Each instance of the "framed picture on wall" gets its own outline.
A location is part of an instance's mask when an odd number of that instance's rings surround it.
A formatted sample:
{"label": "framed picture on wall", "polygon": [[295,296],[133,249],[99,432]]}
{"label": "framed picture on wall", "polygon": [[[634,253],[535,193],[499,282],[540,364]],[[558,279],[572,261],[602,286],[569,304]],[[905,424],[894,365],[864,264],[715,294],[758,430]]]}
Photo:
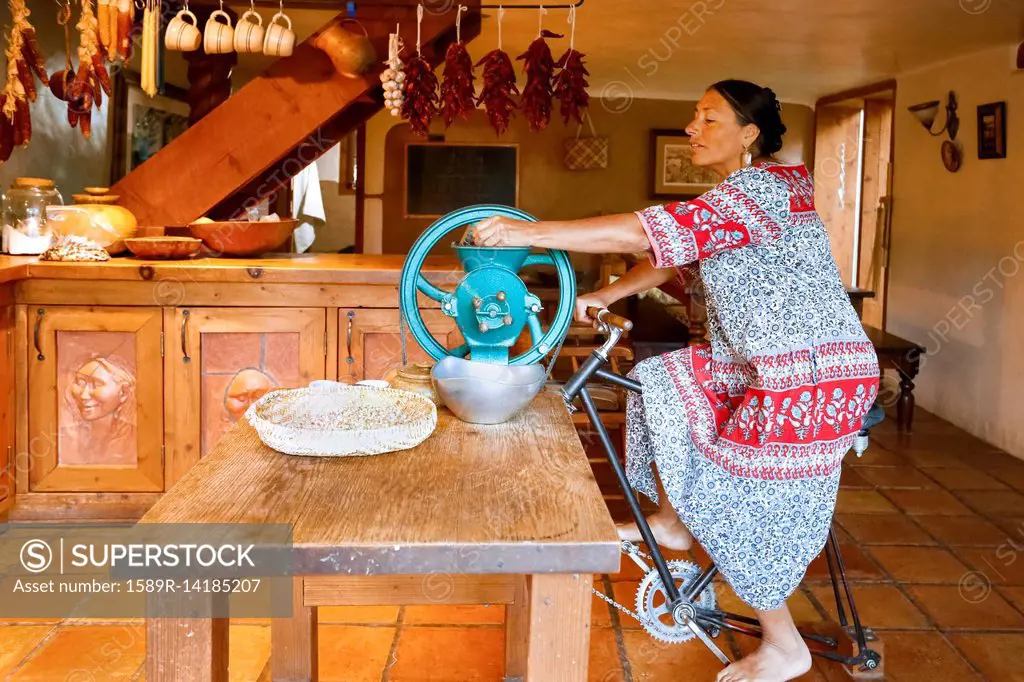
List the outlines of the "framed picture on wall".
{"label": "framed picture on wall", "polygon": [[479,144],[418,142],[406,144],[404,183],[404,218],[437,218],[457,209],[476,204],[497,204],[516,208],[519,203],[519,149],[517,144]]}
{"label": "framed picture on wall", "polygon": [[187,129],[190,110],[185,89],[166,83],[162,86],[161,93],[151,98],[141,90],[139,73],[124,70],[112,74],[114,92],[109,104],[112,108],[110,129],[111,159],[111,183],[114,183],[154,154]]}
{"label": "framed picture on wall", "polygon": [[649,197],[653,199],[686,199],[695,197],[712,188],[719,182],[717,176],[709,170],[692,165],[689,137],[684,130],[666,129],[655,129],[650,131],[649,190]]}
{"label": "framed picture on wall", "polygon": [[189,104],[164,95],[148,96],[137,85],[129,84],[127,95],[126,118],[126,173],[138,166],[188,128]]}
{"label": "framed picture on wall", "polygon": [[985,159],[1006,158],[1006,102],[1001,102],[978,105],[978,159]]}

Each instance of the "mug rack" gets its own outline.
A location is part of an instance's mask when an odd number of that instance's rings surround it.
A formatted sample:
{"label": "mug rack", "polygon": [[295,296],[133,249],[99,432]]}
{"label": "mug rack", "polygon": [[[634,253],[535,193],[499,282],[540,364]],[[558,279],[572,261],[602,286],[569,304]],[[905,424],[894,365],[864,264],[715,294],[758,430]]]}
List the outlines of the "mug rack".
{"label": "mug rack", "polygon": [[[584,4],[585,0],[578,0],[574,3],[548,4],[482,4],[472,7],[472,9],[494,9],[515,10],[530,9],[534,10],[545,9],[563,9],[578,8]],[[368,0],[365,4],[368,6],[379,7],[409,7],[410,3],[390,2],[376,2],[372,0]],[[354,14],[358,2],[348,1],[345,6],[350,15]],[[453,11],[457,10],[459,2],[452,2],[446,11]]]}

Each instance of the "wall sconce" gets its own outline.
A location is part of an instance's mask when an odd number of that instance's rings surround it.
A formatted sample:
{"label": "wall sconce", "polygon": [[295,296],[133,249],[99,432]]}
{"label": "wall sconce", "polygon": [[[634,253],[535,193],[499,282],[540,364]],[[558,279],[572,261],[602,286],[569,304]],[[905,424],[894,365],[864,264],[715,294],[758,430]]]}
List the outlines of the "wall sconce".
{"label": "wall sconce", "polygon": [[957,99],[955,93],[950,90],[946,104],[946,122],[942,129],[937,131],[932,131],[932,126],[939,110],[940,102],[936,100],[918,104],[908,107],[908,109],[931,135],[936,136],[940,135],[944,132],[948,132],[950,139],[955,140],[959,126],[959,120],[956,113],[957,107]]}
{"label": "wall sconce", "polygon": [[961,167],[962,155],[958,145],[954,142],[959,128],[959,119],[956,112],[957,108],[957,99],[954,92],[950,90],[946,103],[946,123],[939,131],[933,131],[932,128],[941,103],[937,100],[911,105],[908,109],[929,133],[933,136],[938,136],[945,132],[949,134],[949,140],[944,141],[941,148],[941,155],[945,168],[951,172],[956,172]]}

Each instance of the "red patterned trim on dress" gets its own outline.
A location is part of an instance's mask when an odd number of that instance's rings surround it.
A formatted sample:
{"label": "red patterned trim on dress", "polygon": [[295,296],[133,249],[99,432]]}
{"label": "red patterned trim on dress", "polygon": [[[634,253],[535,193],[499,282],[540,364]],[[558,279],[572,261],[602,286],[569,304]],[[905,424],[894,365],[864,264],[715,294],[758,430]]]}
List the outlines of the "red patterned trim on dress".
{"label": "red patterned trim on dress", "polygon": [[746,226],[752,243],[768,243],[781,235],[781,226],[768,214],[757,200],[739,188],[729,183],[722,183],[714,189],[693,200],[693,203],[702,203],[725,219]]}
{"label": "red patterned trim on dress", "polygon": [[691,230],[679,230],[679,224],[671,214],[662,206],[652,206],[635,213],[640,221],[651,245],[652,252],[650,257],[654,266],[658,268],[665,268],[685,265],[698,260],[698,250],[696,240]]}
{"label": "red patterned trim on dress", "polygon": [[679,267],[710,256],[727,249],[745,246],[751,243],[750,236],[745,226],[722,218],[698,199],[690,202],[677,202],[661,206],[650,207],[638,213],[653,249],[655,267]]}
{"label": "red patterned trim on dress", "polygon": [[789,188],[790,198],[790,209],[792,213],[810,212],[815,210],[814,197],[814,185],[813,180],[807,168],[802,164],[782,165],[764,166],[765,170],[781,178]]}
{"label": "red patterned trim on dress", "polygon": [[824,343],[811,348],[768,354],[759,354],[752,357],[749,364],[756,370],[756,379],[750,382],[753,387],[776,391],[794,389],[815,384],[824,380],[855,379],[871,379],[877,377],[879,372],[876,355],[870,342],[845,341]]}
{"label": "red patterned trim on dress", "polygon": [[[756,423],[759,419],[772,439],[761,440],[751,429],[751,439],[733,440],[720,434],[732,420],[742,430],[736,415],[760,395],[759,403],[770,392],[751,390],[737,409],[730,411],[711,387],[716,383],[710,372],[710,348],[703,344],[661,356],[663,363],[677,390],[690,421],[693,442],[705,457],[733,475],[770,480],[787,480],[832,474],[851,447],[860,425],[860,420],[870,407],[877,393],[878,379],[824,383],[802,391],[808,394],[810,402],[798,391],[773,396],[772,411],[750,409],[744,418]],[[793,438],[798,429],[806,429],[807,438]],[[781,435],[774,436],[777,427]]]}

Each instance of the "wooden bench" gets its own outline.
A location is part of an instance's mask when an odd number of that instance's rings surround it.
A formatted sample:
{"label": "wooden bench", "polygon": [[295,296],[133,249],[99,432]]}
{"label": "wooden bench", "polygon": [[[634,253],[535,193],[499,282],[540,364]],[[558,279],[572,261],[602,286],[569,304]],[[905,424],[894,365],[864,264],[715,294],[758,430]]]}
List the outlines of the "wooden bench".
{"label": "wooden bench", "polygon": [[[442,408],[435,432],[417,448],[378,456],[333,458],[287,456],[266,447],[243,419],[144,516],[140,523],[288,524],[292,530],[291,563],[303,574],[282,578],[291,588],[292,617],[271,619],[272,680],[317,680],[317,607],[323,605],[504,603],[506,607],[506,677],[534,682],[582,682],[587,679],[593,574],[618,572],[621,556],[617,534],[563,401],[558,393],[544,392],[514,420],[504,425],[480,426],[463,423]],[[219,682],[227,679],[228,626],[226,618],[147,618],[146,676],[150,682]],[[150,598],[148,614],[191,613],[180,609],[184,594],[160,594]]]}
{"label": "wooden bench", "polygon": [[920,357],[925,351],[924,347],[873,327],[864,325],[864,329],[876,352],[881,370],[879,400],[883,404],[887,403],[883,378],[887,369],[896,369],[899,375],[899,394],[896,402],[897,408],[897,423],[899,431],[909,431],[912,426],[915,402],[913,394],[914,382],[920,368]]}

